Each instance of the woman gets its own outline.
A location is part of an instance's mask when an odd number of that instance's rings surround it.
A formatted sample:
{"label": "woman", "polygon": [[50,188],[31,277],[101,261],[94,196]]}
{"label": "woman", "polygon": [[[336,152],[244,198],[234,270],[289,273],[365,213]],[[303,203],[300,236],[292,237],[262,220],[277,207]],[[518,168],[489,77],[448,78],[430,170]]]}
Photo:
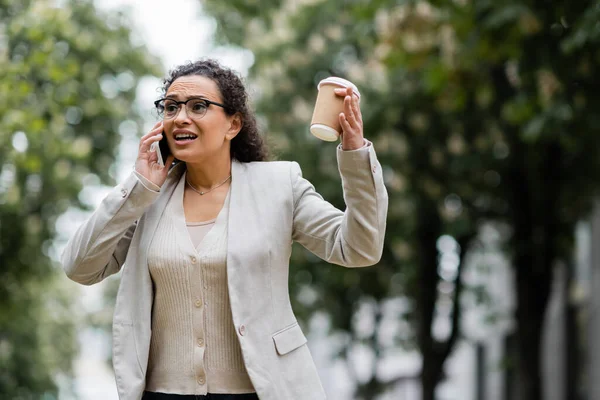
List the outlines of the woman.
{"label": "woman", "polygon": [[[378,263],[382,251],[388,198],[372,144],[364,139],[358,99],[351,90],[339,89],[336,94],[344,97],[344,112],[339,115],[344,133],[337,154],[347,208],[343,213],[324,200],[302,176],[297,162],[265,162],[266,152],[248,104],[246,91],[239,76],[210,59],[177,67],[164,82],[164,97],[155,103],[163,120],[141,139],[134,172],[108,195],[90,218],[78,230],[67,245],[62,260],[66,274],[75,281],[89,286],[123,269],[113,321],[113,361],[120,400],[159,399],[236,399],[287,400],[324,399],[325,395],[303,335],[289,303],[288,272],[292,241],[297,241],[324,260],[350,268]],[[150,147],[165,135],[172,153],[162,167],[156,154]]]}

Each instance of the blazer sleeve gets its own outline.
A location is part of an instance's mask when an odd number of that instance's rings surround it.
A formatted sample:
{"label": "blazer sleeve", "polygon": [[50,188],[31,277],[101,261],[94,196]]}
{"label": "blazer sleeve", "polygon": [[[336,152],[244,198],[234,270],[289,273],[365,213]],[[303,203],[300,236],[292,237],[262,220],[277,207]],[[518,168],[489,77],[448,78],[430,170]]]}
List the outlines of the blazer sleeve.
{"label": "blazer sleeve", "polygon": [[62,254],[61,262],[67,276],[74,281],[86,285],[94,284],[119,271],[125,260],[138,220],[160,193],[147,189],[132,171],[130,176],[121,184],[114,188],[103,200],[100,205],[87,221],[82,224],[68,242]]}
{"label": "blazer sleeve", "polygon": [[360,267],[376,264],[382,256],[388,205],[388,196],[384,183],[381,168],[373,147],[369,141],[365,147],[352,151],[342,151],[339,145],[337,150],[338,168],[341,176],[346,210],[342,212],[326,201],[315,190],[313,185],[303,177],[299,165],[294,162],[291,168],[291,175],[294,203],[292,239],[298,242],[316,255],[328,262],[348,267]]}

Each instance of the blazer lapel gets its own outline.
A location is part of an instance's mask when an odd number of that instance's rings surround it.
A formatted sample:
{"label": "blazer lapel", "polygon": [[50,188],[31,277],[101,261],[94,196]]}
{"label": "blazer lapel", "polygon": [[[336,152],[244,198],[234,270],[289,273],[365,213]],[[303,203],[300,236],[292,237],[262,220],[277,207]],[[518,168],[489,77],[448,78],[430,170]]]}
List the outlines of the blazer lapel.
{"label": "blazer lapel", "polygon": [[181,176],[185,170],[185,163],[181,162],[170,171],[166,180],[161,189],[161,194],[148,211],[146,215],[146,223],[145,230],[149,233],[143,244],[146,254],[155,232],[158,226],[159,221],[165,209],[167,204],[173,193]]}
{"label": "blazer lapel", "polygon": [[[268,204],[268,197],[269,193],[265,188],[269,184],[260,180],[264,177],[253,173],[253,163],[241,163],[237,161],[232,161],[232,179],[230,191],[230,203],[228,223],[228,251],[227,260],[228,282],[231,289],[235,288],[239,290],[241,285],[245,290],[252,282],[248,280],[247,270],[245,274],[239,273],[241,268],[251,265],[255,267],[259,265],[263,268],[270,248],[270,244],[265,233],[265,217],[268,212],[265,208],[265,204]],[[253,272],[258,273],[259,269]],[[250,275],[254,278],[258,277]]]}
{"label": "blazer lapel", "polygon": [[244,235],[239,228],[244,222],[244,213],[241,207],[244,204],[243,199],[248,193],[246,178],[246,170],[244,165],[238,161],[232,160],[231,174],[232,176],[230,191],[230,202],[228,220],[227,258],[228,280],[231,286],[231,273],[242,260],[243,255],[239,251],[238,244],[244,239],[238,235]]}
{"label": "blazer lapel", "polygon": [[[237,331],[246,332],[247,340],[239,342],[245,354],[252,354],[252,357],[263,357],[255,353],[258,349],[252,342],[262,340],[262,335],[273,330],[264,317],[264,313],[272,309],[270,261],[269,256],[269,243],[265,243],[266,237],[262,234],[264,223],[261,214],[261,195],[265,194],[256,188],[262,185],[257,181],[258,177],[251,173],[252,164],[232,161],[232,177],[228,221],[227,258],[227,275],[230,303],[234,325]],[[267,392],[275,380],[268,371],[258,363],[254,363],[248,370],[255,387]]]}
{"label": "blazer lapel", "polygon": [[174,166],[161,188],[161,194],[155,201],[137,226],[143,231],[139,244],[138,258],[134,274],[136,275],[134,286],[137,286],[139,291],[137,295],[144,300],[138,303],[138,315],[147,315],[147,318],[142,317],[142,319],[147,325],[147,331],[150,332],[151,312],[153,300],[152,281],[148,267],[147,254],[160,219],[165,209],[167,204],[173,193],[185,168],[185,163]]}

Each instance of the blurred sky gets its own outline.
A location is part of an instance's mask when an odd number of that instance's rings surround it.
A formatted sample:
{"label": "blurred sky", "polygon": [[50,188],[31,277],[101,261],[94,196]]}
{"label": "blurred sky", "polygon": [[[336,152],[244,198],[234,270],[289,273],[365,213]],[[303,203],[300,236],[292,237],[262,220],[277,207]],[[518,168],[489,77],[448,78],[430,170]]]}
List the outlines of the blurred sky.
{"label": "blurred sky", "polygon": [[[161,0],[94,0],[99,9],[108,11],[121,9],[129,12],[136,42],[144,43],[152,54],[161,58],[165,71],[184,62],[207,56],[219,59],[224,64],[245,75],[253,60],[250,52],[213,46],[215,23],[211,18],[202,15],[200,0],[179,0],[166,2]],[[81,400],[104,400],[117,398],[114,376],[106,364],[106,358],[110,351],[109,345],[100,333],[88,329],[80,333],[80,354],[75,363],[76,375],[75,389]],[[137,108],[146,119],[143,132],[134,130],[120,129],[123,139],[118,153],[113,175],[117,182],[125,178],[131,171],[137,154],[138,138],[153,125],[156,119],[152,113],[153,102],[156,98],[161,79],[146,78],[141,81],[137,95]],[[58,220],[57,226],[60,236],[55,256],[60,253],[65,242],[88,214],[72,210]],[[101,296],[103,284],[80,288],[82,312],[97,310],[101,306]],[[95,208],[110,188],[93,185],[85,187],[80,196],[86,203]],[[175,31],[177,40],[172,39]]]}

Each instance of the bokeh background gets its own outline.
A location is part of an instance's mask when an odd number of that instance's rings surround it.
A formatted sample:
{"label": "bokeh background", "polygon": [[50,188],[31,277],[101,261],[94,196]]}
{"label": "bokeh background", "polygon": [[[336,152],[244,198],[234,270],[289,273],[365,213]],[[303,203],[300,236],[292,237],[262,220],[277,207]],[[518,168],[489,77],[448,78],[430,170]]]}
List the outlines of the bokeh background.
{"label": "bokeh background", "polygon": [[336,206],[344,208],[334,144],[318,141],[308,131],[318,80],[333,74],[353,81],[360,89],[366,136],[373,142],[381,162],[390,199],[384,258],[375,267],[349,270],[327,264],[299,247],[293,250],[290,279],[292,299],[330,399],[427,400],[600,400],[600,154],[600,0],[529,0],[171,0],[0,0],[0,399],[117,399],[110,361],[110,327],[118,275],[92,287],[81,287],[65,278],[58,260],[65,242],[109,190],[132,171],[139,139],[157,119],[152,107],[164,74],[176,65],[202,57],[216,58],[245,77],[264,134],[276,159],[298,161],[319,192]]}

